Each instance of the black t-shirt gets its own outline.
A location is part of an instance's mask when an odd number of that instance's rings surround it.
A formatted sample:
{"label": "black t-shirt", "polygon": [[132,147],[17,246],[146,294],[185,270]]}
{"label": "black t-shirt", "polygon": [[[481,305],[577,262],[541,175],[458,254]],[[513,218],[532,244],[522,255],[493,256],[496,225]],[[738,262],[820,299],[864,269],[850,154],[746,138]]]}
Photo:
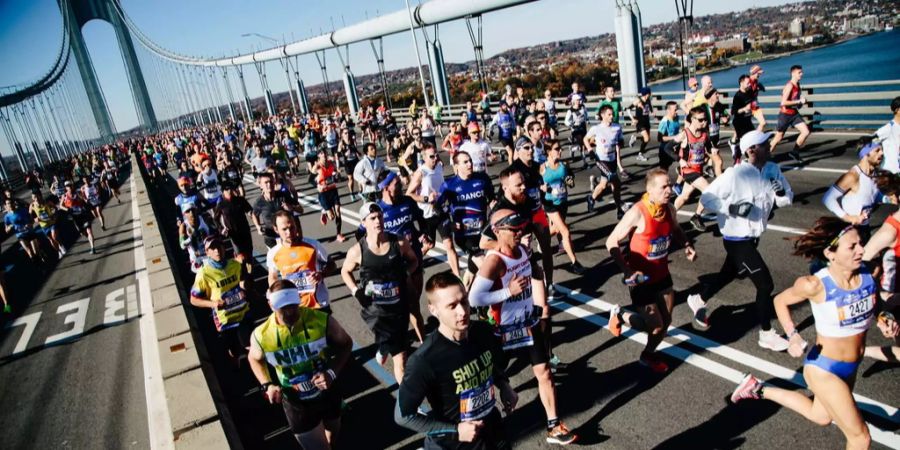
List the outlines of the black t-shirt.
{"label": "black t-shirt", "polygon": [[753,98],[749,93],[745,93],[739,90],[733,96],[731,108],[732,122],[735,124],[750,123],[751,121],[752,114],[742,114],[737,112],[738,110],[746,107],[753,102]]}
{"label": "black t-shirt", "polygon": [[253,210],[245,198],[237,196],[233,196],[230,200],[222,199],[215,208],[215,216],[217,223],[224,222],[225,226],[230,230],[230,234],[234,236],[245,236],[250,234],[250,226],[246,214]]}
{"label": "black t-shirt", "polygon": [[272,200],[266,200],[262,195],[258,197],[253,208],[253,214],[258,217],[262,229],[265,236],[265,242],[268,247],[274,246],[277,235],[274,229],[274,215],[278,210],[283,209],[282,204],[295,205],[296,201],[292,197],[281,191],[274,191],[272,194]]}
{"label": "black t-shirt", "polygon": [[435,420],[455,425],[464,420],[482,420],[486,423],[478,440],[472,443],[459,443],[454,432],[440,437],[428,437],[435,443],[444,448],[484,449],[497,447],[499,442],[505,441],[501,431],[500,413],[495,406],[499,401],[498,381],[507,381],[505,370],[507,362],[498,337],[494,335],[493,328],[487,323],[474,321],[469,324],[468,338],[456,343],[435,330],[426,337],[422,346],[410,356],[398,394],[398,406],[402,416],[414,415],[425,398],[432,408],[430,415]]}

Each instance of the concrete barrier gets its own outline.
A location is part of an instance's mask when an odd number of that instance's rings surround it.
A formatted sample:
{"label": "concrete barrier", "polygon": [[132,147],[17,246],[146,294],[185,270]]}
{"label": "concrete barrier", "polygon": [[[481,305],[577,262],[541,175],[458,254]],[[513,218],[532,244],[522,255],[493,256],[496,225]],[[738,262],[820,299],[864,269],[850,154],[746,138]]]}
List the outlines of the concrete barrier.
{"label": "concrete barrier", "polygon": [[132,171],[137,187],[136,197],[140,213],[142,237],[153,307],[153,311],[142,313],[155,315],[156,331],[159,348],[159,354],[166,399],[170,416],[175,448],[181,450],[220,448],[241,448],[240,443],[228,440],[208,382],[202,369],[201,352],[197,349],[185,308],[191,307],[182,296],[177,286],[162,234],[159,228],[141,169],[136,161],[132,158]]}

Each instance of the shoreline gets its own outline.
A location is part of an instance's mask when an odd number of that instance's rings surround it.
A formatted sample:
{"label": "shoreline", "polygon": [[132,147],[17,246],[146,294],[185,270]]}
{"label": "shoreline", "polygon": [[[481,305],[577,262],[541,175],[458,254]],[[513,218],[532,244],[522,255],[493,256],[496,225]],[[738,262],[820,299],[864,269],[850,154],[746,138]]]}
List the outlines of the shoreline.
{"label": "shoreline", "polygon": [[[877,33],[877,32],[857,35],[829,43],[770,55],[766,55],[754,60],[739,64],[732,65],[725,67],[720,67],[696,72],[696,76],[704,75],[719,72],[753,64],[769,61],[800,53],[811,51],[834,46]],[[652,86],[682,79],[680,75],[653,81],[647,85]]]}

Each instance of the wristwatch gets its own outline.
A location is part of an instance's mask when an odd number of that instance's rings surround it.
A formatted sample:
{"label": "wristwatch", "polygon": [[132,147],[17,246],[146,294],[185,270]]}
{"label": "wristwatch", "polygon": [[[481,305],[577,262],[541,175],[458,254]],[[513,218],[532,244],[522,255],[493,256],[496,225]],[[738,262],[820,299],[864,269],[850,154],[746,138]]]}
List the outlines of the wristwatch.
{"label": "wristwatch", "polygon": [[263,393],[266,393],[267,391],[269,386],[275,385],[276,384],[270,381],[261,384],[261,389]]}

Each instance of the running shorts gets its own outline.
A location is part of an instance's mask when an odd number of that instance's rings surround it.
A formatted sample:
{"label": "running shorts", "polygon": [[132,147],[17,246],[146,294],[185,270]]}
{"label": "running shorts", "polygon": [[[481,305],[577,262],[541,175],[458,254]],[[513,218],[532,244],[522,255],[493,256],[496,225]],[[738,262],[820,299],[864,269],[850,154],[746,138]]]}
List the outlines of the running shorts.
{"label": "running shorts", "polygon": [[651,129],[650,120],[649,116],[641,116],[637,121],[636,127],[636,131],[639,132],[645,130],[650,131]]}
{"label": "running shorts", "polygon": [[600,177],[605,178],[610,181],[612,181],[618,178],[618,174],[616,165],[616,161],[596,161],[595,166],[594,172]]}
{"label": "running shorts", "polygon": [[442,241],[443,240],[451,237],[450,221],[444,219],[436,214],[424,220],[425,228],[422,233],[429,238],[432,242],[436,242],[435,237],[439,235]]}
{"label": "running shorts", "polygon": [[661,295],[666,292],[672,289],[673,285],[673,281],[671,275],[667,274],[665,278],[656,282],[639,284],[629,288],[631,301],[633,306],[645,306],[653,304],[661,300]]}
{"label": "running shorts", "polygon": [[547,346],[548,341],[545,337],[544,331],[540,322],[531,327],[533,341],[532,345],[504,351],[508,362],[516,358],[524,358],[528,360],[532,366],[549,363],[550,357],[550,350]]}
{"label": "running shorts", "polygon": [[[374,305],[361,309],[360,314],[362,318],[374,335],[377,350],[383,355],[396,355],[407,351],[409,346],[408,342],[409,314],[402,314],[386,313],[382,311]],[[405,297],[399,301],[406,302]]]}
{"label": "running shorts", "polygon": [[781,133],[783,133],[791,127],[795,127],[799,123],[805,123],[801,115],[800,114],[788,115],[783,113],[779,113],[778,117],[776,130]]}
{"label": "running shorts", "polygon": [[341,417],[341,396],[332,388],[322,392],[319,398],[306,401],[291,399],[290,395],[283,396],[282,404],[291,432],[296,435],[308,432],[315,428],[322,422],[335,420]]}
{"label": "running shorts", "polygon": [[699,172],[691,172],[687,173],[682,173],[682,177],[685,181],[686,183],[691,184],[698,179],[703,177],[703,174]]}
{"label": "running shorts", "polygon": [[328,210],[340,204],[340,199],[337,188],[326,191],[318,193],[318,200],[320,205],[324,210]]}

